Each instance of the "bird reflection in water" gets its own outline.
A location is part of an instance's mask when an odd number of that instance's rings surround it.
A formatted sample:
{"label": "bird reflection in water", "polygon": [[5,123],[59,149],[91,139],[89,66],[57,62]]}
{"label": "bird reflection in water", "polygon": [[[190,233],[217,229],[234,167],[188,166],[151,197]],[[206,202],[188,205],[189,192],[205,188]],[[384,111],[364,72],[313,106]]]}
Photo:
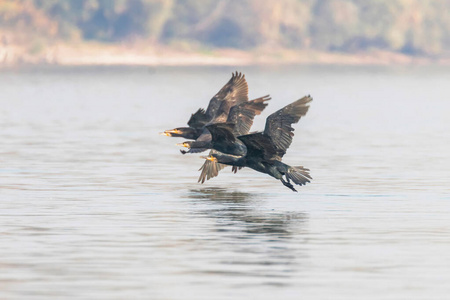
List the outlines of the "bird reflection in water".
{"label": "bird reflection in water", "polygon": [[[218,188],[207,188],[203,189],[196,189],[190,190],[189,198],[198,202],[206,202],[209,208],[195,212],[199,214],[206,214],[206,216],[229,221],[227,222],[220,222],[220,227],[225,227],[229,230],[234,230],[238,229],[250,234],[278,234],[279,237],[286,237],[293,233],[297,233],[302,230],[303,224],[308,216],[304,213],[295,213],[258,210],[259,203],[266,197],[265,194],[249,193]],[[220,231],[227,230],[222,228]],[[237,226],[229,226],[233,224]]]}
{"label": "bird reflection in water", "polygon": [[[293,212],[285,212],[263,209],[264,199],[267,195],[255,193],[248,193],[216,188],[190,190],[188,197],[196,207],[192,211],[196,218],[203,217],[214,220],[213,226],[210,231],[211,243],[215,245],[218,252],[223,254],[219,263],[220,268],[206,271],[207,274],[223,273],[223,269],[230,269],[226,266],[234,265],[240,275],[263,277],[266,284],[281,285],[288,285],[287,279],[300,270],[301,261],[306,258],[303,246],[307,241],[305,233],[305,224],[307,217],[306,213]],[[234,272],[228,275],[238,275]]]}

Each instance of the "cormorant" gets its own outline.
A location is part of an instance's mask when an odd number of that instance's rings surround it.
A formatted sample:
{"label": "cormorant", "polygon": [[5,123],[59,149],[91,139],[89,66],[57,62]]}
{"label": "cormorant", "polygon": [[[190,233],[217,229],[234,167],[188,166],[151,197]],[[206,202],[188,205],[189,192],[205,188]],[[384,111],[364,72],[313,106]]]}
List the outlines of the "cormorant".
{"label": "cormorant", "polygon": [[180,127],[165,131],[160,134],[175,137],[182,137],[195,140],[204,132],[204,126],[211,123],[224,122],[226,121],[230,108],[235,105],[248,101],[248,86],[245,77],[242,73],[236,71],[231,78],[222,88],[210,101],[206,111],[202,108],[193,114],[191,116],[187,124],[190,127]]}
{"label": "cormorant", "polygon": [[207,125],[206,128],[210,131],[212,138],[210,145],[214,151],[206,159],[211,161],[215,161],[221,164],[231,165],[235,167],[249,167],[259,172],[265,173],[281,181],[287,187],[294,191],[296,191],[290,180],[297,185],[303,185],[310,182],[309,170],[301,166],[295,167],[290,166],[281,162],[282,158],[291,144],[294,130],[291,125],[298,122],[302,116],[305,116],[309,108],[309,104],[313,99],[309,96],[305,96],[270,115],[267,119],[264,131],[245,135],[235,136],[232,131],[236,125],[229,123],[220,123]]}
{"label": "cormorant", "polygon": [[[235,136],[246,134],[248,133],[253,123],[254,117],[262,112],[267,105],[266,101],[271,99],[269,95],[267,95],[256,99],[233,106],[230,110],[226,124],[232,124],[233,126],[232,134],[237,135]],[[206,125],[203,133],[196,141],[188,141],[178,144],[177,145],[189,148],[188,151],[179,150],[183,153],[196,153],[211,149],[211,135]],[[217,176],[219,171],[227,166],[222,164],[222,165],[215,161],[205,160],[205,162],[199,170],[202,171],[198,181],[203,183],[207,179]],[[233,167],[232,171],[236,174],[238,168]],[[211,150],[210,155],[212,155],[215,150]]]}
{"label": "cormorant", "polygon": [[[253,123],[254,117],[262,112],[267,105],[266,101],[272,99],[267,95],[247,102],[242,103],[231,108],[227,120],[227,124],[233,124],[233,128],[232,133],[236,136],[243,135],[248,133]],[[220,164],[216,161],[206,160],[200,169],[202,173],[197,181],[203,183],[207,179],[218,176],[218,172],[227,165]],[[211,135],[206,127],[205,129],[206,133],[205,138],[199,137],[196,141],[190,142],[185,142],[179,145],[190,148],[189,151],[193,153],[208,149],[211,142]],[[233,166],[232,170],[235,174],[239,168]],[[209,156],[215,153],[215,149],[211,149]]]}
{"label": "cormorant", "polygon": [[[268,104],[265,102],[271,99],[269,95],[267,95],[247,102],[241,103],[232,107],[229,111],[227,119],[222,121],[233,126],[230,133],[236,136],[247,134],[252,126],[254,117],[262,112]],[[185,141],[185,142],[176,144],[176,145],[188,148],[188,151],[181,150],[183,154],[188,153],[198,153],[213,148],[211,144],[212,140],[208,127],[213,124],[222,124],[220,123],[212,122],[205,125],[203,132],[195,141]]]}

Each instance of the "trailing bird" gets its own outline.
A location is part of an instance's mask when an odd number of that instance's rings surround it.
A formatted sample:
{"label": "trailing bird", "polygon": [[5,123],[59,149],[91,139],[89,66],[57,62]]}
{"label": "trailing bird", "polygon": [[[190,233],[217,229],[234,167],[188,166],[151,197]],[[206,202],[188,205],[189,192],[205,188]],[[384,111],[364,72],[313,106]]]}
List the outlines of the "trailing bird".
{"label": "trailing bird", "polygon": [[205,126],[211,134],[211,141],[208,146],[214,150],[206,159],[220,164],[231,165],[238,168],[247,167],[251,168],[259,172],[265,173],[281,181],[287,187],[296,192],[296,190],[291,182],[300,186],[309,182],[312,178],[309,173],[309,170],[301,166],[294,167],[281,162],[282,158],[291,144],[294,134],[294,130],[291,125],[298,122],[302,116],[305,116],[309,109],[309,104],[313,99],[309,96],[305,96],[270,115],[267,119],[264,131],[243,135],[236,136],[233,132],[236,124],[230,123],[222,123],[210,124]]}

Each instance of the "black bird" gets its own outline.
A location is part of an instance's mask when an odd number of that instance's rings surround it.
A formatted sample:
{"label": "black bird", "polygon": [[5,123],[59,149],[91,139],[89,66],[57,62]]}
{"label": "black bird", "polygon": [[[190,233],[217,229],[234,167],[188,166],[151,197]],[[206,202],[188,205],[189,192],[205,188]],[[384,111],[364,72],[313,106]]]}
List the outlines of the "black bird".
{"label": "black bird", "polygon": [[[237,136],[248,133],[253,123],[254,117],[262,112],[268,104],[265,102],[271,99],[269,95],[267,95],[256,99],[233,106],[230,110],[227,120],[227,124],[232,124],[233,126],[232,133]],[[203,133],[196,141],[188,141],[178,144],[176,144],[190,149],[187,151],[180,150],[183,154],[188,153],[196,153],[211,149],[211,135],[206,125]],[[200,169],[202,171],[198,181],[203,183],[207,179],[217,176],[219,171],[227,165],[222,165],[214,161],[206,160]],[[238,168],[233,167],[233,172],[236,173]],[[209,154],[215,153],[213,149]]]}
{"label": "black bird", "polygon": [[294,130],[291,125],[298,122],[302,116],[305,116],[309,108],[309,104],[313,99],[309,96],[305,96],[270,115],[267,119],[264,131],[235,137],[233,133],[234,124],[227,123],[223,124],[211,124],[206,126],[212,136],[211,147],[215,150],[206,159],[220,163],[237,167],[249,167],[259,172],[265,173],[281,181],[287,187],[294,191],[296,191],[290,180],[297,185],[303,185],[310,182],[309,170],[301,166],[295,167],[290,166],[281,162],[282,158],[291,144]]}
{"label": "black bird", "polygon": [[[269,95],[268,95],[246,102],[241,103],[232,107],[229,111],[228,117],[224,122],[234,126],[230,129],[232,135],[236,136],[243,135],[248,133],[253,123],[254,117],[262,112],[268,104],[265,102],[271,99]],[[194,141],[185,141],[176,145],[188,148],[190,150],[183,153],[196,153],[204,151],[208,149],[212,149],[212,138],[207,126],[219,123],[207,123],[205,126],[202,134]]]}
{"label": "black bird", "polygon": [[[246,102],[242,103],[231,108],[227,120],[227,124],[233,124],[232,133],[233,135],[238,136],[243,135],[248,133],[253,123],[254,117],[262,112],[268,104],[265,102],[271,99],[269,95],[268,95]],[[211,149],[211,135],[206,127],[205,129],[206,134],[201,136],[195,141],[189,142],[185,142],[179,145],[190,148],[188,152],[199,152],[206,149]],[[204,183],[205,180],[217,176],[219,171],[227,165],[220,164],[216,161],[206,160],[200,169],[202,171],[200,176],[198,182]],[[233,166],[232,170],[235,174],[239,168]],[[215,151],[214,149],[210,153],[211,156]]]}
{"label": "black bird", "polygon": [[206,111],[202,108],[193,114],[191,116],[187,124],[190,127],[180,127],[165,131],[160,134],[175,137],[182,137],[195,140],[204,132],[204,126],[207,124],[221,122],[226,122],[230,108],[235,105],[248,101],[248,86],[245,77],[242,73],[234,72],[231,78],[222,88],[210,101]]}

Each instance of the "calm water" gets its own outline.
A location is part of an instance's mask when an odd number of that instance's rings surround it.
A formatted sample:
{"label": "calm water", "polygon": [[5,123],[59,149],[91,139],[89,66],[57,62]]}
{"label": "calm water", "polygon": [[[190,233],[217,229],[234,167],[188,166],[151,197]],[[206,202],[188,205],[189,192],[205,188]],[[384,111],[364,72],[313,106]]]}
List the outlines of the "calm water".
{"label": "calm water", "polygon": [[273,98],[265,113],[255,121],[254,129],[263,129],[266,115],[308,93],[314,97],[310,113],[296,125],[294,142],[283,160],[287,163],[309,167],[315,181],[294,193],[266,175],[245,169],[233,175],[228,168],[218,177],[202,185],[196,182],[202,162],[198,155],[182,156],[174,144],[183,140],[157,135],[160,131],[185,124],[190,114],[207,103],[235,70],[227,68],[95,68],[1,71],[0,79],[0,299],[13,299],[303,299],[449,299],[450,286],[450,68],[358,68],[290,67],[286,68],[239,68],[247,75],[251,99],[270,93]]}

